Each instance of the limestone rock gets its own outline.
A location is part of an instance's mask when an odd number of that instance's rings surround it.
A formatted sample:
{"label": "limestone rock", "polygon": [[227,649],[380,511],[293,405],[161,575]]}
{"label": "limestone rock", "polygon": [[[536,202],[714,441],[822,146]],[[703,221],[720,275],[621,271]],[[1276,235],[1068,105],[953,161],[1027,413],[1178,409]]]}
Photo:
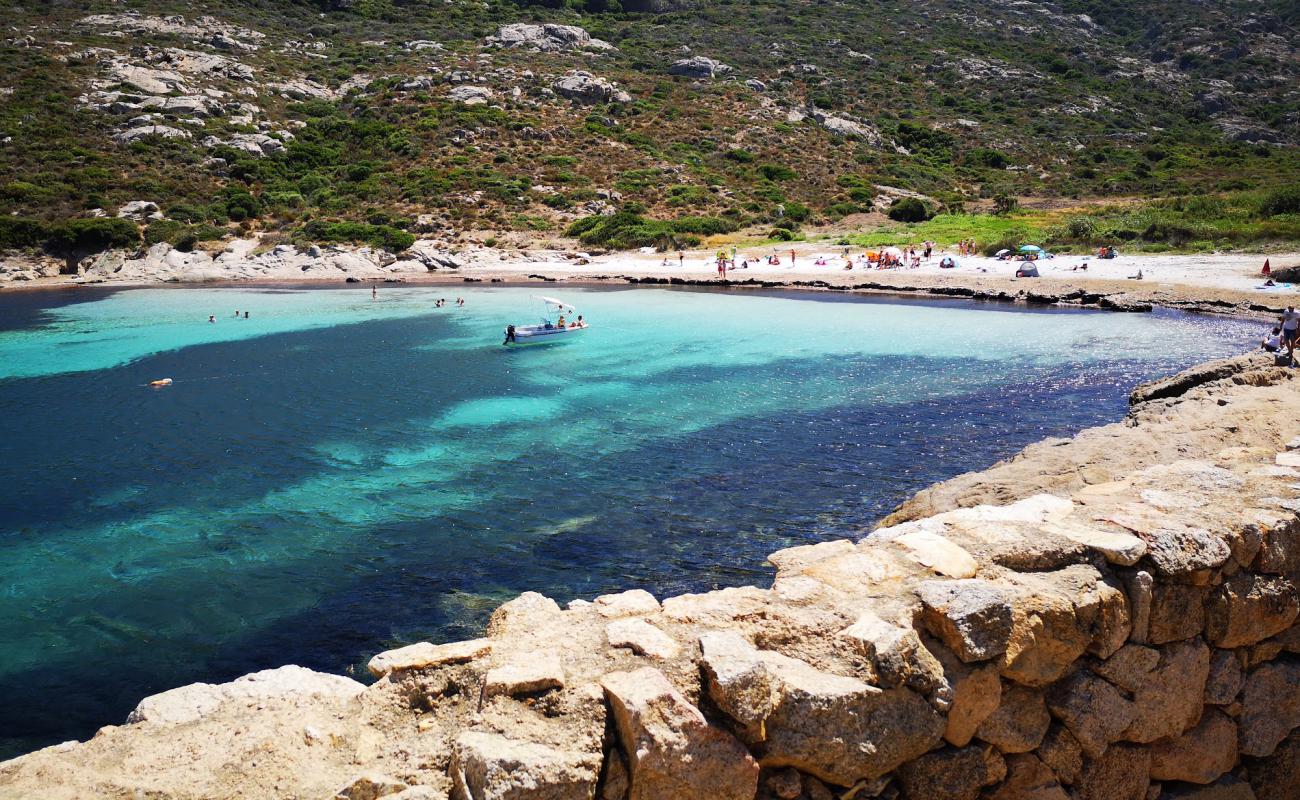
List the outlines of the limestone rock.
{"label": "limestone rock", "polygon": [[1210,667],[1206,685],[1205,702],[1210,705],[1225,706],[1234,702],[1244,683],[1244,676],[1241,664],[1234,652],[1225,650],[1214,650],[1211,656]]}
{"label": "limestone rock", "polygon": [[1237,759],[1237,728],[1234,722],[1220,711],[1209,709],[1203,715],[1201,721],[1197,726],[1180,737],[1160,742],[1152,746],[1150,773],[1152,778],[1158,780],[1171,780],[1208,785],[1233,768]]}
{"label": "limestone rock", "polygon": [[1209,670],[1209,649],[1198,640],[1170,644],[1162,651],[1159,665],[1133,691],[1134,716],[1131,725],[1124,730],[1123,738],[1128,741],[1146,743],[1181,734],[1197,723],[1202,711],[1204,692]]}
{"label": "limestone rock", "polygon": [[928,630],[967,662],[986,660],[1000,655],[1006,651],[1012,632],[1012,612],[1008,590],[1004,587],[979,578],[949,581],[926,581],[917,586],[917,592],[923,604],[923,620]]}
{"label": "limestone rock", "polygon": [[462,85],[451,89],[446,95],[449,100],[467,105],[482,105],[488,103],[493,97],[495,93],[487,87]]}
{"label": "limestone rock", "polygon": [[1057,777],[1048,766],[1035,756],[1030,754],[1014,754],[1006,757],[1007,773],[1005,781],[987,796],[987,800],[1069,800]]}
{"label": "limestone rock", "polygon": [[1151,604],[1147,641],[1152,644],[1161,644],[1190,638],[1201,633],[1204,627],[1206,589],[1202,587],[1179,584],[1157,583],[1152,587]]}
{"label": "limestone rock", "polygon": [[610,645],[614,647],[628,647],[638,654],[663,659],[675,658],[680,649],[678,643],[657,627],[641,619],[631,618],[612,621],[606,627],[605,632]]}
{"label": "limestone rock", "polygon": [[613,619],[614,618],[651,614],[660,610],[660,603],[648,591],[637,589],[614,594],[597,596],[592,602],[595,609],[600,616]]}
{"label": "limestone rock", "polygon": [[1292,800],[1300,796],[1300,732],[1292,732],[1274,751],[1270,756],[1252,761],[1249,768],[1249,782],[1259,800]]}
{"label": "limestone rock", "polygon": [[1117,744],[1110,747],[1099,757],[1085,761],[1078,780],[1073,787],[1080,800],[1147,800],[1149,776],[1150,755],[1146,748],[1131,745]]}
{"label": "limestone rock", "polygon": [[842,787],[879,777],[932,748],[939,740],[945,723],[924,698],[908,689],[882,690],[852,678],[822,672],[801,661],[771,651],[754,649],[733,633],[715,633],[701,637],[702,661],[710,697],[719,708],[742,725],[741,735],[750,741],[764,767],[793,767]]}
{"label": "limestone rock", "polygon": [[128,144],[142,138],[153,136],[169,139],[189,139],[193,137],[188,131],[164,125],[140,125],[118,133],[113,138],[118,144]]}
{"label": "limestone rock", "polygon": [[1051,718],[1041,691],[1019,686],[1012,686],[1002,694],[1001,704],[979,727],[976,735],[982,740],[994,745],[1003,753],[1024,753],[1034,750],[1042,741],[1051,723]]}
{"label": "limestone rock", "polygon": [[1081,670],[1052,687],[1047,696],[1047,703],[1052,714],[1063,722],[1088,756],[1096,758],[1106,751],[1108,745],[1120,739],[1125,730],[1130,726],[1137,713],[1133,703],[1111,684],[1085,670]]}
{"label": "limestone rock", "polygon": [[899,769],[898,776],[905,798],[920,800],[977,800],[982,788],[999,782],[1006,774],[1006,762],[993,747],[971,745],[963,748],[946,747],[910,761]]}
{"label": "limestone rock", "polygon": [[1159,574],[1168,577],[1184,575],[1203,569],[1220,567],[1231,555],[1230,547],[1221,539],[1207,530],[1189,527],[1172,526],[1158,528],[1144,532],[1148,548],[1147,555]]}
{"label": "limestone rock", "polygon": [[129,218],[139,221],[143,220],[151,214],[159,210],[157,204],[150,201],[137,200],[126,203],[118,209],[116,216],[120,218]]}
{"label": "limestone rock", "polygon": [[498,607],[490,617],[487,628],[489,638],[502,638],[516,634],[531,634],[554,623],[561,618],[562,611],[555,601],[535,592],[525,592],[518,597]]}
{"label": "limestone rock", "polygon": [[1240,573],[1226,580],[1210,597],[1206,611],[1206,636],[1213,645],[1223,648],[1234,648],[1253,644],[1290,628],[1300,611],[1300,595],[1288,579],[1277,577],[1269,577]]}
{"label": "limestone rock", "polygon": [[644,668],[633,672],[609,673],[601,681],[616,721],[623,752],[629,756],[630,785],[629,800],[690,800],[705,796],[721,800],[752,800],[756,792],[759,768],[744,746],[730,734],[709,725],[703,716],[657,669]]}
{"label": "limestone rock", "polygon": [[1239,734],[1240,750],[1244,755],[1262,757],[1271,755],[1276,747],[1291,731],[1300,726],[1300,663],[1280,660],[1258,667],[1247,677],[1242,694],[1242,709]]}
{"label": "limestone rock", "polygon": [[633,99],[628,93],[619,89],[612,82],[583,71],[576,71],[554,82],[552,87],[558,95],[583,103],[591,104],[606,103],[627,103]]}
{"label": "limestone rock", "polygon": [[408,788],[404,782],[384,775],[367,774],[359,776],[351,781],[334,795],[334,800],[376,800],[383,797],[391,797]]}
{"label": "limestone rock", "polygon": [[450,771],[453,782],[452,797],[456,800],[592,800],[597,783],[600,759],[598,754],[561,751],[545,745],[514,740],[495,733],[468,731],[455,738]]}
{"label": "limestone rock", "polygon": [[231,701],[244,701],[291,696],[306,699],[316,696],[352,698],[364,691],[364,685],[345,677],[316,672],[299,666],[289,665],[280,668],[251,673],[228,683],[217,685],[198,683],[180,687],[143,699],[127,718],[127,723],[178,724],[195,721],[214,711],[222,704]]}
{"label": "limestone rock", "polygon": [[625,800],[630,786],[630,780],[626,761],[618,747],[612,747],[608,752],[602,776],[600,800]]}
{"label": "limestone rock", "polygon": [[906,686],[927,694],[944,684],[943,667],[931,652],[924,646],[915,630],[891,625],[869,611],[864,611],[853,625],[841,632],[840,636],[848,641],[872,663],[876,671],[878,684],[885,687]]}
{"label": "limestone rock", "polygon": [[488,43],[505,48],[526,48],[542,52],[557,52],[569,50],[613,50],[612,46],[603,40],[592,38],[589,33],[580,27],[567,25],[515,23],[501,26],[496,33],[488,39]]}
{"label": "limestone rock", "polygon": [[501,694],[512,695],[527,694],[561,688],[565,682],[565,673],[559,655],[554,652],[546,651],[520,655],[488,671],[484,680],[484,693],[488,696]]}
{"label": "limestone rock", "polygon": [[377,654],[368,662],[368,669],[374,677],[382,677],[392,672],[430,668],[471,661],[489,654],[491,650],[491,641],[487,639],[470,640],[437,645],[421,642]]}
{"label": "limestone rock", "polygon": [[951,688],[952,700],[947,716],[944,739],[954,746],[963,747],[969,743],[981,723],[999,707],[1002,688],[996,664],[991,663],[967,665],[945,648],[940,648],[938,654],[944,668],[945,680]]}
{"label": "limestone rock", "polygon": [[891,540],[903,547],[914,560],[942,575],[957,578],[973,578],[977,571],[977,563],[970,553],[947,538],[931,531],[918,529],[903,534]]}
{"label": "limestone rock", "polygon": [[668,68],[668,74],[679,75],[694,78],[712,78],[727,74],[733,71],[732,67],[714,59],[703,56],[694,56],[676,61]]}
{"label": "limestone rock", "polygon": [[1068,784],[1075,783],[1081,773],[1084,757],[1082,748],[1078,741],[1066,727],[1058,724],[1053,724],[1046,735],[1042,744],[1037,752],[1038,757],[1050,768],[1059,781]]}

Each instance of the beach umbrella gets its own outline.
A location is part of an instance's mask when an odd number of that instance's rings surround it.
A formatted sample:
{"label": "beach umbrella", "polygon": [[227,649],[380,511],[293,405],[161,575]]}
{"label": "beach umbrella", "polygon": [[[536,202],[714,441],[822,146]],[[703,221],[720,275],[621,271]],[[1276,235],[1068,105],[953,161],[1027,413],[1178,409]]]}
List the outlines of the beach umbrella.
{"label": "beach umbrella", "polygon": [[881,252],[884,254],[896,258],[902,258],[904,254],[902,250],[896,247],[887,247]]}
{"label": "beach umbrella", "polygon": [[1036,245],[1022,245],[1019,249],[1019,253],[1042,253],[1043,249]]}
{"label": "beach umbrella", "polygon": [[998,251],[995,255],[999,257],[1006,255],[1012,251],[1004,248]]}

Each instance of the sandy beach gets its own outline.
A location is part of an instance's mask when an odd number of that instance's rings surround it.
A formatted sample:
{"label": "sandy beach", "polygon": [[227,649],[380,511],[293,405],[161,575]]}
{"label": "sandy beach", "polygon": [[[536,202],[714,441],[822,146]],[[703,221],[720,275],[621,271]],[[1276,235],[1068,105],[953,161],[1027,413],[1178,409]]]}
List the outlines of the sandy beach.
{"label": "sandy beach", "polygon": [[[862,265],[863,248],[850,248],[854,268],[844,269],[844,247],[828,242],[800,242],[774,247],[739,247],[736,262],[749,261],[749,267],[727,270],[728,284],[849,289],[859,291],[965,295],[1001,299],[1065,297],[1072,294],[1115,299],[1118,305],[1146,304],[1248,313],[1279,309],[1297,297],[1300,287],[1285,282],[1267,288],[1260,273],[1266,258],[1273,269],[1300,264],[1300,253],[1123,254],[1109,261],[1075,254],[1037,260],[1039,278],[1016,278],[1019,262],[938,250],[918,267],[879,269]],[[439,242],[419,242],[415,247],[450,254],[462,265],[457,269],[410,269],[410,261],[386,259],[369,250],[330,248],[334,262],[324,270],[296,266],[297,261],[310,261],[305,254],[292,252],[293,264],[266,261],[268,254],[254,255],[251,239],[230,244],[224,254],[192,269],[187,254],[169,253],[161,258],[178,262],[168,272],[131,267],[145,261],[126,259],[126,268],[110,274],[63,275],[0,283],[0,290],[71,288],[84,285],[117,286],[160,285],[253,285],[257,284],[334,285],[344,281],[368,283],[455,284],[470,282],[541,282],[592,283],[649,281],[721,282],[714,262],[716,249],[697,249],[683,253],[623,252],[592,254],[576,250],[471,248],[450,252]],[[938,267],[944,256],[954,256],[959,266],[946,269]],[[769,255],[780,256],[777,266],[766,263]]]}

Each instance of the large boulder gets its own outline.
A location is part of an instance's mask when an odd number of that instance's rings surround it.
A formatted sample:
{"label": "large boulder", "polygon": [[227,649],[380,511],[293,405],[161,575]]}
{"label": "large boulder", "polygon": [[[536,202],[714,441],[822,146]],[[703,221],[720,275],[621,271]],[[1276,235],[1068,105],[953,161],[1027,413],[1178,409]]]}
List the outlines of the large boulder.
{"label": "large boulder", "polygon": [[1163,741],[1152,746],[1150,773],[1152,778],[1158,780],[1173,780],[1208,785],[1233,768],[1237,759],[1237,725],[1227,716],[1216,709],[1208,709],[1197,726],[1180,737]]}
{"label": "large boulder", "polygon": [[1005,653],[1011,638],[1013,620],[1011,595],[1007,587],[981,579],[964,579],[949,581],[926,581],[916,588],[923,605],[922,619],[928,631],[951,649],[965,662],[983,661]]}
{"label": "large boulder", "polygon": [[592,104],[607,103],[631,103],[632,97],[607,80],[583,71],[576,71],[556,81],[552,87],[558,95],[582,103]]}
{"label": "large boulder", "polygon": [[494,97],[494,92],[487,87],[464,85],[453,87],[447,94],[447,99],[466,105],[480,105],[488,103]]}
{"label": "large boulder", "polygon": [[1041,691],[1019,686],[1014,686],[1002,693],[1001,705],[978,727],[977,738],[994,745],[1003,753],[1023,753],[1031,751],[1038,747],[1049,729],[1051,718]]}
{"label": "large boulder", "polygon": [[192,134],[188,131],[165,125],[154,125],[150,124],[131,127],[113,136],[113,140],[119,144],[128,144],[147,137],[155,136],[167,139],[192,139]]}
{"label": "large boulder", "polygon": [[538,743],[517,741],[495,733],[467,731],[455,739],[450,772],[453,783],[452,797],[456,800],[591,800],[596,789],[601,763],[600,754],[563,751]]}
{"label": "large boulder", "polygon": [[983,788],[1000,782],[1006,776],[1006,763],[996,749],[987,746],[972,745],[962,748],[946,747],[912,760],[899,769],[898,776],[904,798],[908,800],[977,800]]}
{"label": "large boulder", "polygon": [[655,668],[643,668],[635,671],[611,673],[600,679],[615,718],[623,753],[628,757],[630,776],[629,800],[692,800],[705,796],[721,800],[752,800],[757,790],[759,766],[742,744],[732,735],[708,724],[703,715]]}
{"label": "large boulder", "polygon": [[848,786],[860,780],[873,780],[922,754],[939,742],[945,721],[921,695],[903,688],[883,690],[853,678],[826,673],[798,660],[771,651],[755,649],[734,633],[712,633],[701,637],[702,664],[711,701],[739,724],[738,731],[755,749],[764,767],[793,767],[834,784]]}
{"label": "large boulder", "polygon": [[293,664],[278,668],[251,673],[226,684],[197,683],[180,687],[143,699],[128,716],[127,723],[178,724],[196,721],[228,702],[245,702],[286,697],[301,698],[305,701],[313,697],[353,698],[366,688],[356,681],[342,676],[320,673]]}
{"label": "large boulder", "polygon": [[1085,670],[1080,670],[1050,689],[1047,698],[1048,706],[1052,714],[1063,723],[1086,753],[1094,758],[1100,756],[1112,742],[1117,742],[1136,716],[1135,706],[1115,686]]}
{"label": "large boulder", "polygon": [[1080,800],[1146,800],[1149,783],[1150,754],[1147,748],[1131,745],[1117,744],[1108,748],[1103,755],[1086,761],[1073,788]]}
{"label": "large boulder", "polygon": [[592,38],[589,33],[580,27],[567,25],[515,23],[501,26],[495,34],[487,39],[489,44],[506,48],[526,48],[542,52],[556,52],[570,50],[610,50],[614,49],[609,43],[599,39]]}
{"label": "large boulder", "polygon": [[914,628],[891,625],[870,611],[864,611],[854,624],[841,632],[840,636],[852,644],[856,650],[872,663],[876,673],[876,683],[887,688],[905,686],[927,694],[945,684],[943,665],[924,645]]}
{"label": "large boulder", "polygon": [[1269,757],[1252,761],[1249,770],[1249,781],[1258,800],[1292,800],[1300,796],[1300,733],[1293,733],[1277,746]]}
{"label": "large boulder", "polygon": [[1032,754],[1014,754],[1006,757],[1007,775],[1003,783],[987,795],[988,800],[1069,800],[1055,773],[1042,761]]}
{"label": "large boulder", "polygon": [[714,59],[703,56],[693,56],[688,58],[678,60],[672,63],[667,70],[669,74],[678,75],[693,78],[713,78],[728,74],[733,71],[732,67]]}
{"label": "large boulder", "polygon": [[1244,755],[1262,757],[1271,755],[1276,747],[1291,731],[1300,726],[1300,662],[1279,660],[1259,667],[1248,676],[1242,694],[1242,710],[1240,718],[1240,750]]}
{"label": "large boulder", "polygon": [[996,663],[966,664],[946,648],[938,647],[936,651],[944,669],[944,678],[950,689],[950,701],[943,738],[952,745],[962,747],[968,744],[983,721],[1000,706],[1002,688]]}
{"label": "large boulder", "polygon": [[1204,693],[1209,671],[1209,649],[1198,640],[1170,644],[1161,653],[1158,665],[1133,685],[1133,722],[1124,730],[1122,738],[1128,741],[1146,743],[1180,735],[1196,724],[1202,712]]}
{"label": "large boulder", "polygon": [[1218,648],[1234,648],[1253,644],[1290,628],[1300,611],[1300,595],[1290,581],[1284,578],[1239,573],[1228,579],[1210,595],[1206,611],[1206,638]]}

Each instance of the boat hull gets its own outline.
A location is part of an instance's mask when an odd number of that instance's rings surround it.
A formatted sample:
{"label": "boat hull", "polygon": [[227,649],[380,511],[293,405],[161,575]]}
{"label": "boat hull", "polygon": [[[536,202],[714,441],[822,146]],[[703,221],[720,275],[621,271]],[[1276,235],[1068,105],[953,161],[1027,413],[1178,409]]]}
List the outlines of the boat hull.
{"label": "boat hull", "polygon": [[538,326],[531,326],[527,327],[517,327],[515,331],[515,340],[511,342],[507,341],[507,345],[524,345],[551,344],[574,340],[585,331],[586,327],[545,328]]}

